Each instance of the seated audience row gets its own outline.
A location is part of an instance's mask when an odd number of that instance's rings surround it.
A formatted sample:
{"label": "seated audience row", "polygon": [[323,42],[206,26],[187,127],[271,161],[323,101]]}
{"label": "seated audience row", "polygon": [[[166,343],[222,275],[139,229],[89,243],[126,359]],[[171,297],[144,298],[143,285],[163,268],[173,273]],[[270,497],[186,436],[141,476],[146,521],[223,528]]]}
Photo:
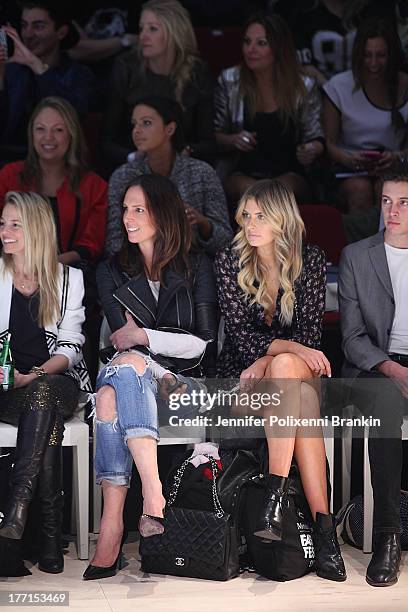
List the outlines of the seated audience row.
{"label": "seated audience row", "polygon": [[[182,199],[170,179],[146,173],[126,186],[123,201],[124,240],[120,251],[99,266],[98,286],[104,310],[111,327],[112,358],[98,375],[96,400],[97,478],[102,484],[105,502],[101,531],[95,556],[83,577],[88,580],[114,575],[120,567],[123,507],[133,459],[142,481],[143,509],[138,531],[146,538],[165,531],[164,502],[157,466],[156,448],[160,419],[166,420],[168,393],[190,393],[203,387],[193,376],[215,344],[217,335],[217,302],[212,266],[206,256],[192,248],[192,238]],[[239,231],[231,246],[222,250],[215,259],[218,299],[225,322],[226,340],[218,362],[218,375],[239,377],[242,391],[278,378],[287,402],[266,412],[319,417],[318,377],[331,375],[331,364],[319,349],[325,296],[325,257],[319,248],[303,244],[304,228],[293,193],[279,181],[263,180],[250,187],[242,197],[237,214]],[[0,224],[3,252],[4,308],[2,345],[10,331],[16,363],[15,388],[1,393],[0,420],[16,423],[11,408],[18,404],[19,428],[16,459],[11,474],[12,493],[0,529],[0,546],[21,540],[31,500],[47,463],[46,445],[61,444],[61,419],[73,413],[50,389],[61,387],[57,374],[66,373],[77,382],[65,399],[78,397],[78,388],[89,389],[86,371],[81,364],[83,283],[80,274],[58,263],[55,227],[51,207],[38,194],[8,193]],[[385,232],[344,250],[340,268],[340,300],[343,316],[344,346],[349,367],[364,377],[377,375],[387,382],[374,408],[382,417],[391,392],[398,413],[391,413],[370,441],[375,507],[375,551],[366,573],[369,585],[386,586],[397,581],[400,558],[399,482],[401,471],[400,435],[406,392],[407,343],[402,298],[406,287],[407,177],[400,174],[386,176],[383,185]],[[289,467],[294,456],[299,467],[304,490],[314,519],[315,568],[318,575],[338,582],[347,579],[333,521],[328,511],[324,442],[319,428],[312,436],[302,436],[302,427],[290,428],[282,439],[265,426],[270,471],[265,480],[265,497],[254,535],[279,542],[282,537],[283,506],[286,502]],[[63,564],[60,548],[60,505],[46,500],[45,545],[40,555],[40,568],[50,572],[61,572]],[[380,317],[375,308],[379,287],[392,297]],[[388,498],[384,504],[384,471],[387,475]],[[57,496],[61,481],[57,479],[50,495]],[[53,399],[52,409],[42,398],[42,392]],[[53,424],[59,423],[59,434],[50,437]],[[375,274],[367,291],[361,283]],[[391,278],[388,288],[378,274]],[[186,414],[194,414],[193,406],[184,406]]]}
{"label": "seated audience row", "polygon": [[[331,173],[336,174],[339,182],[339,200],[346,211],[369,209],[379,202],[378,178],[398,154],[404,155],[407,113],[406,83],[401,46],[396,29],[389,20],[356,18],[361,24],[354,40],[351,70],[336,75],[324,85],[324,132],[321,125],[321,102],[316,79],[302,73],[297,58],[292,34],[280,15],[267,16],[260,13],[251,18],[244,27],[242,64],[222,71],[215,92],[215,120],[213,110],[213,84],[208,69],[198,54],[195,36],[188,13],[177,0],[149,0],[142,8],[138,40],[134,48],[117,58],[108,92],[108,104],[100,137],[105,158],[101,165],[111,172],[133,152],[130,124],[135,105],[146,96],[157,95],[173,98],[182,106],[185,144],[179,153],[210,160],[214,160],[214,133],[219,151],[218,170],[233,205],[249,185],[260,178],[278,177],[293,189],[298,201],[309,201],[313,195],[309,176],[315,181],[319,174],[314,162],[322,158],[326,140]],[[15,48],[9,62],[5,65],[4,48],[0,57],[0,80],[3,84],[0,101],[3,106],[3,143],[6,148],[3,160],[20,158],[26,145],[25,126],[34,103],[48,94],[59,94],[71,101],[81,114],[89,107],[91,80],[85,88],[80,85],[89,73],[87,68],[74,63],[60,50],[69,35],[67,23],[57,10],[40,1],[23,3],[21,40],[15,30],[5,25],[5,31]],[[344,14],[336,17],[350,24],[356,22],[352,9],[344,4]],[[330,3],[325,2],[315,11],[325,13],[334,10]],[[377,7],[371,6],[367,14],[385,16]],[[71,71],[63,77],[60,67],[64,61]],[[305,14],[314,14],[315,9],[308,7]]]}
{"label": "seated audience row", "polygon": [[[201,388],[201,383],[190,376],[200,372],[199,366],[217,342],[217,300],[212,265],[205,255],[191,249],[191,231],[183,202],[174,185],[168,178],[146,173],[126,186],[122,208],[125,239],[120,251],[98,267],[98,286],[103,307],[113,333],[110,338],[115,352],[109,365],[100,372],[97,383],[96,412],[97,451],[95,464],[98,481],[102,483],[105,501],[99,541],[95,556],[83,577],[88,580],[113,575],[118,567],[123,526],[123,506],[131,473],[132,456],[141,477],[144,506],[138,529],[145,538],[164,531],[163,512],[165,503],[158,474],[156,453],[159,419],[166,416],[166,405],[162,400],[176,390],[190,393]],[[217,259],[219,301],[226,323],[226,348],[220,359],[219,373],[225,376],[239,376],[247,384],[263,378],[291,378],[299,381],[294,389],[288,380],[287,394],[296,414],[319,415],[319,403],[316,389],[304,381],[330,374],[330,363],[319,349],[325,293],[325,260],[319,248],[302,246],[303,225],[293,194],[282,184],[265,180],[253,186],[242,200],[237,217],[240,228],[234,249],[226,248]],[[266,480],[264,505],[256,527],[256,536],[277,541],[282,537],[282,510],[287,490],[287,479],[293,455],[298,462],[306,495],[315,521],[316,571],[320,576],[333,580],[344,580],[346,576],[328,506],[324,444],[319,430],[313,438],[302,436],[296,431],[281,439],[272,436],[266,427],[269,455],[269,475]],[[20,540],[38,474],[16,462],[11,477],[15,487],[0,533],[6,539]],[[12,271],[17,270],[17,261],[24,267],[29,234],[21,213],[8,195],[2,216],[1,237]],[[33,391],[28,387],[35,379],[67,369],[67,363],[56,356],[52,357],[58,368],[51,368],[42,354],[31,356],[27,378],[16,371],[17,386],[27,386],[26,409]],[[42,281],[40,262],[36,262],[31,271],[26,263],[27,297],[36,296]],[[55,542],[46,564],[42,559],[40,567],[46,571],[63,571]],[[37,319],[34,332],[40,337],[45,331]],[[19,291],[15,277],[12,307]],[[5,393],[11,403],[18,389]],[[80,325],[83,316],[78,310],[74,322]],[[21,194],[24,202],[40,197]],[[41,466],[42,454],[37,454],[36,465]],[[74,329],[63,325],[64,332],[74,333]],[[74,305],[68,302],[67,311],[75,310]],[[14,332],[14,342],[18,343],[19,333]],[[194,413],[192,407],[186,407],[186,413]],[[57,337],[57,346],[65,344]]]}
{"label": "seated audience row", "polygon": [[70,104],[62,99],[52,97],[43,99],[34,110],[28,126],[28,154],[25,160],[8,164],[0,170],[0,211],[7,192],[13,190],[36,191],[48,197],[51,202],[56,223],[60,262],[83,268],[89,280],[91,267],[99,261],[104,250],[109,253],[117,252],[122,244],[121,221],[122,196],[125,185],[132,179],[146,172],[168,175],[178,188],[183,199],[188,222],[193,226],[196,242],[212,255],[232,238],[224,192],[215,171],[206,163],[180,154],[184,146],[182,110],[175,100],[152,96],[134,108],[132,134],[139,152],[138,158],[117,169],[111,177],[109,185],[109,211],[107,183],[87,167],[85,142],[78,117]]}

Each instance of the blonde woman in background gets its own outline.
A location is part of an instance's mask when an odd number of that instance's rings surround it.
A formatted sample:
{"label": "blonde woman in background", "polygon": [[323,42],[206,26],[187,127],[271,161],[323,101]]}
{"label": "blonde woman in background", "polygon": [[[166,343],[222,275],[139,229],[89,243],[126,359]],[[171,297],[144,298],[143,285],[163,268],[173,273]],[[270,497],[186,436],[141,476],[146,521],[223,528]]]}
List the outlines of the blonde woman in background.
{"label": "blonde woman in background", "polygon": [[[71,417],[78,403],[80,389],[90,391],[88,374],[82,359],[84,309],[82,303],[84,292],[83,276],[80,270],[64,266],[58,262],[56,232],[51,205],[37,193],[8,192],[0,221],[0,237],[3,249],[0,261],[0,350],[7,336],[11,333],[11,350],[15,366],[13,389],[0,391],[0,421],[18,426],[16,453],[9,480],[10,490],[7,501],[0,500],[4,517],[0,524],[0,575],[15,575],[9,554],[15,549],[12,542],[22,539],[30,505],[37,490],[40,503],[39,550],[39,570],[51,573],[61,573],[64,566],[61,543],[62,505],[61,447],[64,429],[63,420]],[[0,366],[0,385],[4,379],[3,370]]]}
{"label": "blonde woman in background", "polygon": [[214,146],[213,125],[213,80],[208,68],[199,57],[196,39],[188,11],[176,0],[150,0],[143,5],[139,25],[139,43],[137,48],[119,58],[114,66],[113,77],[106,115],[104,131],[105,153],[111,170],[126,162],[128,154],[134,149],[129,130],[133,108],[140,98],[149,95],[159,95],[175,98],[184,109],[184,130],[187,146],[184,152],[207,161],[211,160]]}
{"label": "blonde woman in background", "polygon": [[[330,362],[319,349],[325,300],[325,257],[319,247],[302,244],[304,225],[299,213],[293,193],[279,181],[263,180],[250,187],[242,197],[236,215],[239,230],[231,246],[220,252],[215,263],[220,307],[225,320],[225,340],[218,366],[219,376],[240,378],[241,387],[250,388],[263,379],[264,383],[279,379],[278,389],[285,389],[280,416],[319,416],[318,398],[313,385],[305,383],[323,375],[331,376]],[[287,479],[293,457],[297,462],[305,494],[314,520],[314,538],[317,574],[326,579],[342,581],[347,578],[335,531],[333,517],[329,514],[326,478],[326,461],[324,443],[321,433],[305,435],[300,427],[290,429],[288,434],[272,437],[266,428],[269,462],[269,474],[265,479],[265,494],[264,503],[254,533],[263,539],[280,540],[282,536],[282,507],[285,503],[288,483]]]}

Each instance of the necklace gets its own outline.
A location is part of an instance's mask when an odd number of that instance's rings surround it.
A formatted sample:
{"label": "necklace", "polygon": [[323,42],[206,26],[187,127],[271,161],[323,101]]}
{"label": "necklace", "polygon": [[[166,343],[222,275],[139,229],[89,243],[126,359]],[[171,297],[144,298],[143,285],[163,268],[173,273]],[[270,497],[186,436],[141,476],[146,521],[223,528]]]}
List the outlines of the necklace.
{"label": "necklace", "polygon": [[23,275],[22,276],[21,281],[20,279],[17,274],[18,273],[14,273],[14,278],[15,284],[18,288],[23,290],[25,292],[29,293],[33,293],[37,286],[37,282],[36,279],[28,278]]}

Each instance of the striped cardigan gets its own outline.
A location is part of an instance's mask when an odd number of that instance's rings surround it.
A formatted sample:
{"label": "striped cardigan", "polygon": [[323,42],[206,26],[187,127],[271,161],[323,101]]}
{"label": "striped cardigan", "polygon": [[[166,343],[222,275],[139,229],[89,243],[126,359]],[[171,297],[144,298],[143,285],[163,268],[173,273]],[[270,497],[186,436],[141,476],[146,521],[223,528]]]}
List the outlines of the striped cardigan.
{"label": "striped cardigan", "polygon": [[[50,357],[58,354],[67,357],[69,364],[67,373],[76,380],[83,391],[92,391],[87,368],[82,355],[82,346],[85,339],[81,330],[85,315],[82,303],[84,288],[82,271],[77,269],[59,264],[60,318],[45,327],[45,336]],[[13,288],[12,275],[5,270],[3,262],[0,258],[0,352],[8,332],[11,302]]]}

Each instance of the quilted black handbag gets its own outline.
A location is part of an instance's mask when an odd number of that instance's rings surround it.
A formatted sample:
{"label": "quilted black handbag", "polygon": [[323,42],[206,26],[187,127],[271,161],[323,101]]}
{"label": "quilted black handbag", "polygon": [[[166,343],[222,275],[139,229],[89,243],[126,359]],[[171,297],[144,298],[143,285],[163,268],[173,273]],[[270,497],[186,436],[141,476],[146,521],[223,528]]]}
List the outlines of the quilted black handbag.
{"label": "quilted black handbag", "polygon": [[212,491],[213,511],[191,509],[174,506],[181,480],[189,463],[188,459],[184,461],[176,473],[165,511],[165,529],[163,534],[142,538],[140,543],[141,569],[145,572],[206,579],[210,580],[225,581],[238,575],[239,567],[238,546],[236,532],[230,515],[225,513],[219,501],[216,483],[218,467],[214,459],[206,455],[211,464],[212,474]]}

